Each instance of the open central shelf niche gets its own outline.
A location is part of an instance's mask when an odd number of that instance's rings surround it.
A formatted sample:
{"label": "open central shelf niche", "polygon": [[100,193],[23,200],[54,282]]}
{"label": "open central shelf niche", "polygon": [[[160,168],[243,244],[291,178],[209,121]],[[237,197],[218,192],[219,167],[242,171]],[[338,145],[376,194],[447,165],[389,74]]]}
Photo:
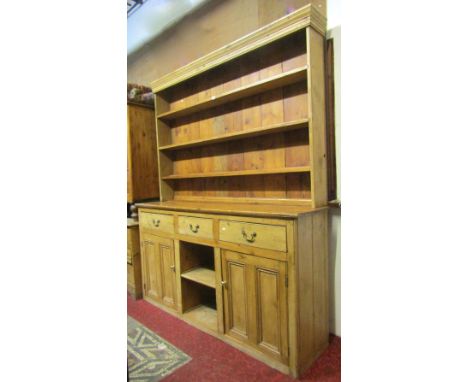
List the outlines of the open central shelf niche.
{"label": "open central shelf niche", "polygon": [[216,302],[215,279],[214,250],[212,247],[180,241],[180,262],[181,276],[182,298],[182,310],[185,316],[213,330],[217,330],[217,313]]}
{"label": "open central shelf niche", "polygon": [[301,30],[237,58],[156,93],[156,101],[162,200],[204,200],[221,201],[228,198],[232,201],[271,201],[286,200],[307,202],[311,200],[311,193],[308,90],[307,83],[308,65],[305,30]]}

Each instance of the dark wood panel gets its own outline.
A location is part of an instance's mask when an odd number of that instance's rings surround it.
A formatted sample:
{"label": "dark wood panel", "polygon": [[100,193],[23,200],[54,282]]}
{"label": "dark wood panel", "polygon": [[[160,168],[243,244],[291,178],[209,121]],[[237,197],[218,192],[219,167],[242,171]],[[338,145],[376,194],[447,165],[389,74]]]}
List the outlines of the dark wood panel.
{"label": "dark wood panel", "polygon": [[158,172],[158,167],[156,143],[156,136],[154,111],[152,109],[128,104],[127,107],[127,177],[127,203],[131,203],[141,200],[159,197]]}

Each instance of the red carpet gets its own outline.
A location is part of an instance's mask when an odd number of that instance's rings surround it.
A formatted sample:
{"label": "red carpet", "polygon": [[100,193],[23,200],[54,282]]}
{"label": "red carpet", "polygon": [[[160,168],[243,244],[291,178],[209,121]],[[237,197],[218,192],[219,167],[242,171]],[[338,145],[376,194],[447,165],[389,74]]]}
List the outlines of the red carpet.
{"label": "red carpet", "polygon": [[[209,382],[213,381],[234,382],[240,381],[244,382],[257,381],[281,382],[294,381],[294,379],[272,368],[215,338],[195,328],[165,312],[142,300],[134,301],[127,295],[127,309],[129,315],[190,356],[192,361],[178,369],[163,380],[166,382],[173,381],[185,382],[192,381]],[[340,382],[341,368],[341,337],[331,336],[330,346],[307,372],[301,377],[299,381],[328,382]]]}

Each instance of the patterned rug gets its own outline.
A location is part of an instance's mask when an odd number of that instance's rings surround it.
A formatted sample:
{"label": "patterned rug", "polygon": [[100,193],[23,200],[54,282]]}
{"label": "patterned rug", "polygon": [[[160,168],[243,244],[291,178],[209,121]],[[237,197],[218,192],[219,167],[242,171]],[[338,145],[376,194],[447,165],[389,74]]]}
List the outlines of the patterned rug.
{"label": "patterned rug", "polygon": [[160,380],[191,360],[189,356],[181,351],[129,316],[127,316],[127,354],[130,382],[154,382]]}

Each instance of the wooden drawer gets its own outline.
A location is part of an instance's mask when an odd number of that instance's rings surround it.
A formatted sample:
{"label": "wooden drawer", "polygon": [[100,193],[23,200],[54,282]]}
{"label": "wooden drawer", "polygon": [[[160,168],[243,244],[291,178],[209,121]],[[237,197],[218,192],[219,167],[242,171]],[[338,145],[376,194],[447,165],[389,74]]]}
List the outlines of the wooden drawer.
{"label": "wooden drawer", "polygon": [[212,219],[206,218],[202,218],[187,216],[179,216],[178,221],[178,230],[180,234],[188,235],[202,238],[213,239],[213,223]]}
{"label": "wooden drawer", "polygon": [[281,226],[234,221],[220,220],[219,240],[261,248],[287,252],[286,228],[285,226]]}
{"label": "wooden drawer", "polygon": [[147,229],[156,230],[169,233],[174,233],[174,219],[173,215],[158,214],[152,213],[148,213],[142,212],[139,217],[140,223],[140,227],[143,229]]}

